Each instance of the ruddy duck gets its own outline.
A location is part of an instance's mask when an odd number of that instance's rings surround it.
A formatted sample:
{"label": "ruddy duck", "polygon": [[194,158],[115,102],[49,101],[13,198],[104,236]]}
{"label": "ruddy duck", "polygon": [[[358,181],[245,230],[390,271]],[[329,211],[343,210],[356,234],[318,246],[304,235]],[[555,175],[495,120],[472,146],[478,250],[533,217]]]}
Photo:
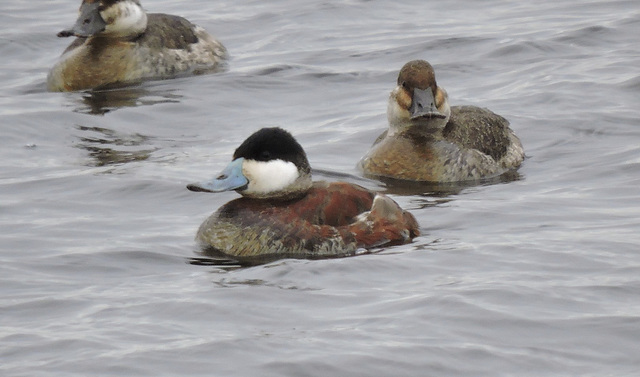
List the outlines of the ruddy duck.
{"label": "ruddy duck", "polygon": [[219,70],[227,54],[225,47],[202,28],[181,17],[163,14],[146,14],[138,0],[83,0],[76,23],[72,28],[58,33],[59,37],[77,36],[48,74],[47,83],[49,91],[72,91],[137,83],[144,80],[170,78],[182,74],[197,74]]}
{"label": "ruddy duck", "polygon": [[396,87],[390,94],[387,112],[389,127],[377,140],[359,164],[366,175],[416,181],[441,182],[454,182],[473,181],[495,177],[519,167],[524,158],[524,151],[519,139],[510,128],[507,120],[487,109],[473,106],[449,106],[447,92],[437,85],[432,65],[423,60],[414,60],[405,64],[399,74]]}
{"label": "ruddy duck", "polygon": [[359,250],[388,245],[406,243],[419,234],[418,225],[413,215],[402,210],[395,201],[384,195],[377,194],[357,185],[343,182],[312,182],[310,166],[303,148],[287,131],[279,128],[263,128],[246,139],[235,151],[232,162],[212,181],[187,185],[188,189],[193,191],[216,192],[235,190],[243,196],[224,205],[200,226],[196,238],[206,251],[227,256],[245,263],[259,263],[282,258],[323,258],[353,255]]}

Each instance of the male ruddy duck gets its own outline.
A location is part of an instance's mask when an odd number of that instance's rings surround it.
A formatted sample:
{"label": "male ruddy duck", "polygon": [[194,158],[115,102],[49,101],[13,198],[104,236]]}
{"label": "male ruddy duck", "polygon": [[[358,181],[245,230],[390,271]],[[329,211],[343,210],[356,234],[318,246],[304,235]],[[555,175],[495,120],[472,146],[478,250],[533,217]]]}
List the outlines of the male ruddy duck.
{"label": "male ruddy duck", "polygon": [[146,14],[138,0],[83,0],[76,23],[72,28],[58,33],[58,37],[78,36],[67,48],[48,74],[47,83],[49,91],[72,91],[137,83],[144,80],[170,78],[182,74],[197,74],[219,70],[227,54],[225,47],[202,28],[181,17],[163,14]]}
{"label": "male ruddy duck", "polygon": [[524,151],[519,139],[510,128],[508,120],[486,109],[473,106],[449,106],[447,92],[437,85],[432,65],[423,60],[414,60],[405,64],[399,74],[396,87],[390,94],[387,112],[389,127],[377,140],[359,164],[366,175],[416,181],[441,182],[454,182],[473,181],[495,177],[519,167],[524,158]]}
{"label": "male ruddy duck", "polygon": [[259,263],[282,258],[323,258],[353,255],[359,250],[388,245],[406,243],[419,234],[418,224],[413,215],[401,209],[396,202],[384,195],[374,193],[358,185],[342,182],[312,182],[310,166],[303,148],[287,131],[279,128],[263,128],[246,139],[235,151],[232,162],[212,181],[187,185],[188,189],[194,191],[217,192],[235,190],[243,196],[224,205],[200,226],[196,238],[206,251],[224,255],[245,263]]}

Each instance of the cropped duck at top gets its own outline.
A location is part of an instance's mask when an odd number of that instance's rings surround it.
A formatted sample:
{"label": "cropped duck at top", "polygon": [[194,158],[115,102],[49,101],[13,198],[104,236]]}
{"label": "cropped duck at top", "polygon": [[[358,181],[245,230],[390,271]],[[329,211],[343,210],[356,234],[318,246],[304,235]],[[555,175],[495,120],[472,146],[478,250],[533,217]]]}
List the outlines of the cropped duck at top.
{"label": "cropped duck at top", "polygon": [[170,78],[182,75],[214,72],[221,69],[227,56],[226,48],[202,28],[181,17],[163,14],[146,14],[138,0],[84,0],[80,7],[78,19],[72,28],[58,33],[59,37],[77,36],[67,48],[48,74],[47,85],[49,91],[71,91],[134,84],[145,80]]}
{"label": "cropped duck at top", "polygon": [[282,258],[324,258],[354,255],[358,250],[408,242],[419,233],[418,225],[413,215],[401,209],[396,202],[384,195],[372,192],[358,185],[342,182],[312,182],[310,166],[303,148],[287,131],[279,128],[263,128],[250,136],[235,151],[232,162],[212,181],[187,185],[191,191],[218,192],[234,190],[243,196],[224,205],[200,226],[196,238],[204,249],[214,254],[227,256],[244,263],[259,263]]}
{"label": "cropped duck at top", "polygon": [[510,128],[507,120],[487,109],[473,106],[449,106],[447,92],[437,85],[434,71],[431,65],[423,60],[414,60],[405,64],[399,74],[396,87],[390,94],[387,111],[389,127],[374,143],[372,147],[359,163],[366,175],[414,181],[443,182],[453,182],[474,181],[495,177],[518,168],[524,159],[524,151],[520,140]]}

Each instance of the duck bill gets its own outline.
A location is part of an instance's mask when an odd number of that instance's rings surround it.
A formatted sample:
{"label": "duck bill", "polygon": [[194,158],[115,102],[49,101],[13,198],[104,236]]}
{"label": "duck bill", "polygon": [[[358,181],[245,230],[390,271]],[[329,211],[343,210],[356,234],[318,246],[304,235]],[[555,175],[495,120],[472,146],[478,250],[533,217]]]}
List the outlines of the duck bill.
{"label": "duck bill", "polygon": [[104,31],[106,27],[106,23],[100,14],[100,1],[92,2],[91,3],[83,2],[79,11],[79,16],[74,26],[70,29],[61,31],[56,35],[59,37],[67,37],[71,36],[84,37],[89,37]]}
{"label": "duck bill", "polygon": [[192,191],[201,192],[220,192],[234,190],[240,190],[248,185],[248,180],[244,175],[242,171],[242,166],[245,158],[239,158],[232,161],[215,179],[198,183],[188,184],[187,188]]}
{"label": "duck bill", "polygon": [[421,89],[415,88],[413,92],[413,99],[409,111],[412,120],[420,119],[424,118],[428,119],[435,118],[445,119],[447,117],[439,111],[436,106],[434,97],[431,88]]}

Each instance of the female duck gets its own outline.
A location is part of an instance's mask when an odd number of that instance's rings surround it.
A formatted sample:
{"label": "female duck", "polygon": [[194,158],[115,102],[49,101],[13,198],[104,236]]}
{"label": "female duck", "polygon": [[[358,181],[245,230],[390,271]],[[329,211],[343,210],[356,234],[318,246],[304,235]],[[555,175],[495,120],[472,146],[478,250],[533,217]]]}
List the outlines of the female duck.
{"label": "female duck", "polygon": [[47,83],[49,91],[71,91],[136,83],[144,80],[170,78],[182,74],[197,74],[219,70],[227,54],[225,47],[202,28],[181,17],[163,14],[146,14],[138,0],[83,0],[76,23],[71,29],[60,32],[59,37],[77,36],[67,48],[61,57],[48,74]]}
{"label": "female duck", "polygon": [[510,128],[507,120],[487,109],[471,106],[449,106],[447,92],[437,86],[434,71],[431,65],[423,60],[414,60],[404,65],[399,74],[396,87],[390,94],[387,112],[389,127],[377,140],[359,164],[367,175],[415,181],[444,182],[472,181],[499,176],[508,171],[518,169],[524,158],[524,151],[519,139]]}
{"label": "female duck", "polygon": [[246,139],[234,153],[232,161],[215,180],[186,186],[193,191],[218,192],[235,190],[243,196],[224,205],[200,226],[196,238],[203,247],[212,253],[220,253],[246,263],[264,262],[282,258],[322,258],[354,255],[357,250],[408,242],[419,233],[417,222],[411,214],[402,210],[392,199],[353,184],[341,182],[312,182],[311,169],[304,150],[288,132],[279,128],[263,128]]}

